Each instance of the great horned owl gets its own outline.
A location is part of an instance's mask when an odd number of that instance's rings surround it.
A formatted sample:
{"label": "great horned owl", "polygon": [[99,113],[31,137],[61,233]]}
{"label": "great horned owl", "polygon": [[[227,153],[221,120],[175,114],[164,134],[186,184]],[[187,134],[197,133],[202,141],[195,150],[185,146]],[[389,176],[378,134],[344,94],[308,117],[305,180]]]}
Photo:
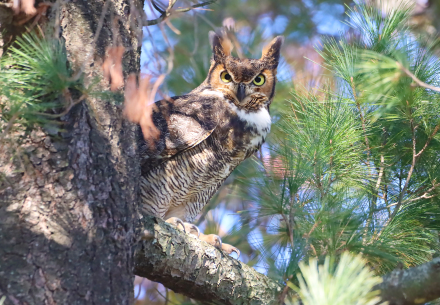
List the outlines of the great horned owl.
{"label": "great horned owl", "polygon": [[231,56],[232,44],[225,36],[210,32],[209,36],[213,53],[208,76],[202,84],[188,94],[156,102],[153,109],[153,122],[161,134],[153,145],[142,141],[140,147],[142,161],[141,194],[143,211],[166,220],[176,225],[180,223],[186,230],[195,228],[199,237],[229,253],[233,251],[240,253],[236,248],[222,243],[217,235],[200,235],[197,228],[188,223],[193,221],[224,181],[239,164],[260,148],[270,130],[271,124],[269,108],[275,93],[276,74],[283,37],[276,37],[264,48],[260,59],[241,59]]}

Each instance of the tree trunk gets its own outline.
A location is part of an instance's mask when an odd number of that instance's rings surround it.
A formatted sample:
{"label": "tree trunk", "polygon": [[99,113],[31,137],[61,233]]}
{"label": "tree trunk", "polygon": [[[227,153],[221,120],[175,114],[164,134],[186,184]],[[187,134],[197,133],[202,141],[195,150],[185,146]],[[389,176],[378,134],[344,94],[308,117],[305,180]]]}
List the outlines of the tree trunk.
{"label": "tree trunk", "polygon": [[[5,181],[1,181],[0,200],[0,299],[6,295],[5,304],[133,304],[133,245],[138,223],[137,182],[140,175],[134,138],[134,126],[122,120],[121,109],[107,101],[96,98],[88,98],[62,118],[64,131],[54,134],[49,129],[33,130],[13,157],[11,147],[2,147],[0,165],[3,170],[8,169]],[[96,0],[63,1],[61,7],[53,6],[49,18],[49,23],[55,24],[65,44],[70,64],[75,72],[84,67],[84,80],[87,86],[96,76],[102,79],[101,67],[106,47],[119,40],[129,51],[124,54],[124,71],[138,72],[140,48],[138,31],[131,26],[136,24],[136,20],[130,22],[130,0],[109,0],[105,2]],[[107,12],[99,30],[101,12]],[[107,84],[103,80],[99,85],[102,90],[107,89]],[[95,42],[95,32],[101,32]],[[137,5],[142,8],[143,3],[137,1]]]}

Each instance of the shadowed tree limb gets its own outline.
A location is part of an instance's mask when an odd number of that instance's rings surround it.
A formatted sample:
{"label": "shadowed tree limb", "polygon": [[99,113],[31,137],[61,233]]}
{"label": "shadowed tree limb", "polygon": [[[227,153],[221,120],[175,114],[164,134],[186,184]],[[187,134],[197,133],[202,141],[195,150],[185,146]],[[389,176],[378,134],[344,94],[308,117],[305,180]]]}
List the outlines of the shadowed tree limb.
{"label": "shadowed tree limb", "polygon": [[404,270],[395,270],[383,277],[383,283],[375,287],[381,290],[382,299],[389,302],[389,305],[403,305],[422,304],[440,298],[440,258],[435,258],[434,260],[416,267],[411,268]]}
{"label": "shadowed tree limb", "polygon": [[[256,271],[252,268],[221,252],[212,246],[190,235],[175,229],[164,221],[153,217],[145,217],[144,222],[145,229],[142,236],[143,240],[135,254],[135,274],[161,283],[169,289],[200,301],[213,302],[220,304],[278,304],[278,297],[282,291],[283,286],[279,283]],[[430,262],[404,270],[396,270],[382,277],[384,282],[374,288],[382,290],[381,295],[384,301],[388,301],[390,305],[412,305],[425,303],[440,297],[440,258],[436,258]]]}
{"label": "shadowed tree limb", "polygon": [[221,252],[212,246],[190,235],[177,230],[162,220],[152,217],[145,217],[145,230],[142,238],[144,239],[135,255],[135,274],[161,283],[166,287],[200,301],[218,302],[218,304],[278,304],[277,297],[282,292],[282,286],[276,282],[243,263]]}

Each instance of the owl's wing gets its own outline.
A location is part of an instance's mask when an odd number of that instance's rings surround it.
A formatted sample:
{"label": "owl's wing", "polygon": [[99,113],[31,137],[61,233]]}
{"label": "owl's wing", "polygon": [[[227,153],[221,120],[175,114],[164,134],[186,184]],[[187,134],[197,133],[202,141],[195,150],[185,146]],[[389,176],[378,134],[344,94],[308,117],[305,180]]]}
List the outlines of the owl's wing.
{"label": "owl's wing", "polygon": [[170,158],[180,152],[195,146],[207,138],[214,130],[218,124],[221,112],[223,107],[221,107],[222,102],[218,97],[200,96],[190,94],[156,102],[153,111],[153,123],[159,132],[159,136],[155,139],[154,143],[143,141],[141,147],[141,153],[144,158],[151,159],[165,159]]}

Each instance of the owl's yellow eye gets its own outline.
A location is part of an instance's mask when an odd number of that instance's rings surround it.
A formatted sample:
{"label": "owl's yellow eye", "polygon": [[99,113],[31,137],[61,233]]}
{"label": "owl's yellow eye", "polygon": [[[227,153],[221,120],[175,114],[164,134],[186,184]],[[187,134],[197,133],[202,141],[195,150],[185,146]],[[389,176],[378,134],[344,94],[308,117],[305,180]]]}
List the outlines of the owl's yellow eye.
{"label": "owl's yellow eye", "polygon": [[257,76],[253,81],[254,84],[258,86],[260,86],[264,84],[265,83],[265,79],[264,75],[261,74]]}
{"label": "owl's yellow eye", "polygon": [[223,71],[220,76],[221,80],[226,83],[228,83],[232,81],[232,77],[231,76],[227,71]]}

